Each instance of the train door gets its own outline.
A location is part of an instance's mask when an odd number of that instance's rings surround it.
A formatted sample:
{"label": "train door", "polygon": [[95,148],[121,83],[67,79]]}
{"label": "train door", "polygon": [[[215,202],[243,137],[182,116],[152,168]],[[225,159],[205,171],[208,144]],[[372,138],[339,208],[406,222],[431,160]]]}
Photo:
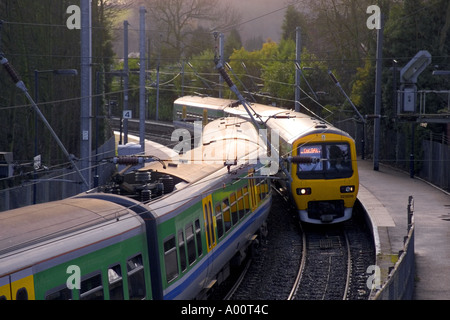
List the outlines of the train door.
{"label": "train door", "polygon": [[27,269],[23,270],[6,277],[0,278],[0,299],[13,300],[35,300],[34,283],[32,268]]}
{"label": "train door", "polygon": [[11,291],[10,280],[10,276],[8,276],[0,278],[0,301],[3,300],[11,300]]}
{"label": "train door", "polygon": [[216,219],[213,212],[212,205],[212,195],[208,195],[202,199],[202,204],[204,216],[205,232],[208,252],[212,250],[216,245],[217,244],[216,235]]}

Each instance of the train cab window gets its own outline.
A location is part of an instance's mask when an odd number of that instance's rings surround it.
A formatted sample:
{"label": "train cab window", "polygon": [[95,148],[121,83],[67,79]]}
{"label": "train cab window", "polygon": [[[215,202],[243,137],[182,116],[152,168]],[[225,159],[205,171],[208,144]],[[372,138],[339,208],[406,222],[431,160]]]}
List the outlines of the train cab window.
{"label": "train cab window", "polygon": [[196,237],[197,251],[197,255],[199,258],[202,254],[203,253],[202,246],[201,230],[200,221],[198,218],[196,221],[195,219],[195,229]]}
{"label": "train cab window", "polygon": [[236,198],[236,194],[233,192],[230,196],[230,207],[232,216],[233,224],[237,223],[238,219],[238,208]]}
{"label": "train cab window", "polygon": [[102,282],[101,275],[100,273],[97,274],[81,281],[80,292],[80,300],[102,300],[104,299]]}
{"label": "train cab window", "polygon": [[184,239],[183,230],[179,230],[178,233],[178,243],[180,262],[181,270],[182,272],[186,270],[187,266],[186,254],[185,243]]}
{"label": "train cab window", "polygon": [[345,143],[341,144],[330,144],[326,145],[326,152],[328,161],[326,163],[326,172],[343,172],[347,171],[347,172],[352,170],[351,165],[352,165],[350,153],[350,148],[348,144]]}
{"label": "train cab window", "polygon": [[219,202],[215,207],[216,222],[217,226],[217,236],[219,240],[223,235],[224,234],[223,217],[221,208],[221,204]]}
{"label": "train cab window", "polygon": [[129,300],[139,300],[144,299],[146,295],[145,280],[144,269],[143,264],[142,255],[138,255],[128,260],[127,261],[128,282]]}
{"label": "train cab window", "polygon": [[176,249],[176,245],[175,238],[176,237],[172,236],[164,242],[165,267],[166,271],[166,278],[168,283],[177,278],[178,274],[178,263]]}
{"label": "train cab window", "polygon": [[297,165],[297,174],[300,179],[335,179],[348,178],[353,175],[351,156],[350,147],[348,143],[325,143],[323,144],[308,144],[299,146],[298,151],[298,155],[318,160],[311,163],[303,163]]}
{"label": "train cab window", "polygon": [[194,229],[192,223],[190,223],[185,229],[185,233],[187,245],[188,262],[190,266],[196,259],[196,251],[194,235]]}
{"label": "train cab window", "polygon": [[8,300],[7,299],[5,295],[1,295],[3,296],[0,296],[0,301]]}
{"label": "train cab window", "polygon": [[123,288],[123,281],[121,268],[120,264],[118,264],[109,268],[108,269],[108,278],[109,288],[110,300],[122,300],[124,299]]}

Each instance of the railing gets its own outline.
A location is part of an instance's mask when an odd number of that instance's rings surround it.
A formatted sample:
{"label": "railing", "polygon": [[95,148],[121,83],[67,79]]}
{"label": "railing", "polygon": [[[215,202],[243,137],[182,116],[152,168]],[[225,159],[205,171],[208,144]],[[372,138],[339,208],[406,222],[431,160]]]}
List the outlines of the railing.
{"label": "railing", "polygon": [[414,292],[415,259],[414,247],[415,237],[414,210],[414,200],[412,196],[409,196],[407,208],[408,233],[404,240],[404,248],[398,253],[399,257],[397,261],[390,271],[386,281],[379,290],[372,292],[371,297],[372,300],[408,300],[412,299]]}
{"label": "railing", "polygon": [[[450,123],[450,90],[425,90],[413,91],[411,90],[407,91],[397,90],[397,97],[398,106],[397,115],[400,117],[416,117],[418,122],[437,123]],[[418,111],[417,108],[417,98],[418,100]],[[433,95],[431,98],[429,94]]]}

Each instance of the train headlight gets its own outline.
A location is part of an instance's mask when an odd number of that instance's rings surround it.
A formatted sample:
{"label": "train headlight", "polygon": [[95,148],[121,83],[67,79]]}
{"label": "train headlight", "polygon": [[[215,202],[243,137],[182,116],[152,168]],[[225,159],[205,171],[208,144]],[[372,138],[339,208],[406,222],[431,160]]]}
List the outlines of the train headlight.
{"label": "train headlight", "polygon": [[311,193],[311,188],[297,188],[296,191],[297,195],[310,195]]}
{"label": "train headlight", "polygon": [[343,193],[353,193],[355,190],[355,186],[341,186],[340,188],[340,192]]}

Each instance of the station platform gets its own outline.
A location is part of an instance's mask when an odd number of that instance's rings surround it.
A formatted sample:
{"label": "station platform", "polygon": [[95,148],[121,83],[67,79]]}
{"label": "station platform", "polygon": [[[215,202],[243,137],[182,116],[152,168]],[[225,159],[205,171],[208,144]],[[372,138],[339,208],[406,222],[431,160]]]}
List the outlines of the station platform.
{"label": "station platform", "polygon": [[383,165],[379,166],[379,171],[373,171],[373,161],[363,160],[358,160],[358,166],[360,181],[360,187],[358,199],[365,208],[377,230],[375,239],[377,252],[379,256],[384,258],[384,264],[393,266],[398,256],[398,252],[403,249],[404,237],[408,234],[407,223],[407,208],[409,195],[414,197],[415,247],[415,285],[413,299],[422,300],[450,300],[450,193],[441,190],[418,178],[410,178],[409,174]]}

